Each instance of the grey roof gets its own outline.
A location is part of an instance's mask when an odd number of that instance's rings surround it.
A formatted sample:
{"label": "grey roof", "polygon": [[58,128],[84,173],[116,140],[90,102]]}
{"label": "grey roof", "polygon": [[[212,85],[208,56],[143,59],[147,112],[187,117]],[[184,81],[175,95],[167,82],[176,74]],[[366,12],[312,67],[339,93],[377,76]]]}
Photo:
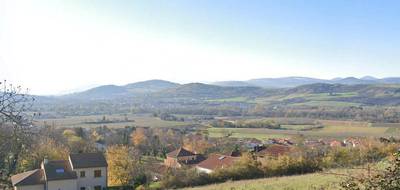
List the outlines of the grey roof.
{"label": "grey roof", "polygon": [[43,184],[45,183],[44,176],[44,171],[41,169],[35,169],[37,170],[33,170],[18,174],[15,175],[11,177],[11,181],[13,186],[28,185],[36,185]]}
{"label": "grey roof", "polygon": [[63,160],[60,160],[56,161],[48,161],[48,163],[44,165],[45,174],[47,181],[58,180],[77,179],[77,176],[75,171],[72,171],[71,167],[70,166],[69,161]]}
{"label": "grey roof", "polygon": [[108,165],[103,153],[80,153],[78,154],[70,154],[70,158],[73,168],[84,168],[103,167],[107,167]]}
{"label": "grey roof", "polygon": [[179,157],[192,156],[197,155],[183,148],[179,148],[179,149],[173,151],[167,154],[168,157],[178,158]]}

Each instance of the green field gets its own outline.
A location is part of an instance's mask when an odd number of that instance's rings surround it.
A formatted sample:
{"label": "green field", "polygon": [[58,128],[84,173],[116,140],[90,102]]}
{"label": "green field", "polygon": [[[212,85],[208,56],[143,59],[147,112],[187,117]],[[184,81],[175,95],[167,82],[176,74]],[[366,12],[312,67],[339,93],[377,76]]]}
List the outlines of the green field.
{"label": "green field", "polygon": [[223,137],[229,135],[230,137],[241,138],[254,138],[262,140],[266,140],[270,138],[281,138],[285,137],[289,138],[295,136],[302,135],[307,138],[337,138],[335,139],[350,137],[388,137],[392,136],[396,137],[400,137],[400,123],[372,123],[357,121],[324,120],[317,120],[302,118],[273,118],[251,117],[244,118],[242,117],[221,117],[216,119],[231,121],[246,121],[250,122],[265,121],[272,121],[281,125],[281,129],[253,128],[208,128],[208,131],[211,137]]}
{"label": "green field", "polygon": [[210,136],[213,137],[223,137],[227,135],[225,134],[231,134],[231,136],[229,137],[236,138],[254,138],[262,140],[266,140],[270,138],[284,138],[289,137],[293,135],[296,135],[298,133],[296,131],[284,130],[263,129],[249,128],[209,128],[208,131]]}
{"label": "green field", "polygon": [[315,127],[315,125],[282,125],[280,126],[284,129],[291,130],[296,130],[300,131],[302,130],[313,129],[311,128]]}
{"label": "green field", "polygon": [[398,123],[372,123],[371,126],[374,127],[383,127],[396,128],[400,128],[400,124]]}
{"label": "green field", "polygon": [[284,125],[285,130],[277,129],[251,128],[209,128],[208,131],[211,137],[223,137],[230,133],[230,137],[241,138],[254,138],[262,140],[266,140],[270,138],[282,138],[289,137],[297,135],[303,135],[309,138],[334,138],[357,137],[380,137],[399,136],[399,132],[398,128],[382,127],[365,127],[343,126],[326,126],[321,129],[314,129],[309,131],[305,131],[299,130],[305,128],[310,127],[310,125]]}
{"label": "green field", "polygon": [[298,93],[287,95],[279,95],[266,97],[258,98],[251,102],[256,103],[260,103],[264,104],[275,103],[278,101],[287,101],[291,99],[299,98],[304,99],[305,102],[299,103],[294,103],[290,105],[297,106],[317,106],[338,107],[358,106],[361,104],[348,102],[340,101],[335,101],[335,99],[339,98],[354,97],[358,95],[356,92],[350,92],[348,93],[337,93],[333,95],[331,95],[328,93],[320,93],[314,94],[302,93]]}
{"label": "green field", "polygon": [[249,100],[249,98],[245,97],[235,97],[233,98],[229,98],[219,99],[215,99],[209,100],[207,101],[214,102],[248,102]]}
{"label": "green field", "polygon": [[362,104],[349,102],[335,101],[320,101],[312,100],[307,102],[301,103],[296,103],[291,105],[296,106],[317,106],[334,107],[346,107],[355,106],[359,106]]}
{"label": "green field", "polygon": [[[281,129],[247,128],[208,128],[208,131],[211,137],[224,137],[228,135],[235,138],[254,138],[262,140],[266,140],[270,138],[287,138],[297,135],[303,135],[307,137],[330,137],[334,138],[353,137],[363,137],[400,136],[400,124],[369,124],[365,122],[330,121],[329,121],[322,120],[317,122],[324,124],[322,129],[312,129],[316,125],[308,124],[283,124]],[[55,119],[44,119],[38,120],[34,123],[39,126],[48,125],[59,127],[81,127],[88,128],[102,126],[106,125],[111,128],[119,128],[127,126],[148,127],[180,127],[194,125],[190,122],[172,121],[165,121],[147,114],[127,114],[115,114],[111,115],[74,116]],[[271,119],[279,123],[296,123],[298,120],[277,118],[262,118],[261,120]],[[299,119],[297,123],[311,123],[314,121]],[[109,122],[102,123],[101,121],[104,116]],[[260,120],[260,118],[247,119],[245,120],[254,121]]]}
{"label": "green field", "polygon": [[[336,190],[341,189],[340,184],[347,176],[362,175],[367,170],[361,169],[359,168],[347,168],[326,170],[326,171],[315,173],[302,175],[275,177],[261,179],[257,179],[236,181],[230,181],[223,183],[196,187],[190,188],[186,188],[183,190]],[[388,164],[386,160],[367,166],[380,170],[388,167]]]}
{"label": "green field", "polygon": [[332,95],[328,93],[308,94],[302,94],[278,95],[274,96],[264,97],[253,99],[245,97],[240,97],[227,98],[217,99],[207,100],[213,102],[238,102],[255,103],[259,103],[266,104],[273,103],[277,101],[285,101],[296,98],[301,98],[306,101],[302,103],[295,103],[291,105],[298,106],[305,106],[303,105],[312,106],[322,106],[341,107],[354,106],[358,106],[361,104],[348,102],[338,101],[334,100],[338,98],[353,97],[359,94],[352,92],[347,93],[339,93]]}
{"label": "green field", "polygon": [[[127,126],[148,127],[174,127],[187,126],[192,124],[192,123],[176,121],[164,121],[159,118],[148,115],[132,115],[134,114],[126,115],[113,114],[115,115],[103,115],[81,116],[76,116],[68,117],[57,119],[46,119],[38,120],[34,123],[37,125],[42,126],[46,124],[58,127],[82,127],[86,128],[102,126],[106,125],[111,128],[118,128]],[[103,116],[108,120],[117,122],[104,123],[98,122],[102,120]],[[99,123],[87,123],[89,122],[97,122]],[[127,122],[125,121],[126,117],[128,120]]]}
{"label": "green field", "polygon": [[219,184],[212,185],[193,188],[188,188],[185,190],[314,190],[318,189],[331,190],[335,190],[340,189],[338,183],[343,179],[335,175],[324,174],[320,173],[312,174],[286,177],[269,178],[253,180],[249,180],[230,182]]}

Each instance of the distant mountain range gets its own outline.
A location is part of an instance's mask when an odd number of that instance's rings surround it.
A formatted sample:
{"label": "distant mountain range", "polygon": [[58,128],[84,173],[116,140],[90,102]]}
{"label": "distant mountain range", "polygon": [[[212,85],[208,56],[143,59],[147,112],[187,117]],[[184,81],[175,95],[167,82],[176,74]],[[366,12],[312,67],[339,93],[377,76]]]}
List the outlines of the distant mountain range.
{"label": "distant mountain range", "polygon": [[[352,77],[342,78],[337,78],[329,80],[304,77],[265,78],[242,81],[224,81],[207,84],[198,83],[182,84],[175,83],[163,80],[151,80],[133,83],[121,86],[113,85],[107,85],[99,86],[85,91],[54,97],[57,99],[71,99],[86,100],[109,99],[132,97],[139,97],[172,98],[182,97],[197,98],[225,98],[241,96],[250,97],[263,96],[269,93],[276,93],[277,91],[287,91],[283,89],[294,91],[307,91],[311,90],[316,92],[320,91],[325,92],[329,91],[329,88],[334,88],[347,89],[346,85],[354,85],[350,88],[356,88],[353,86],[362,85],[400,84],[400,78],[384,78],[380,79],[369,76],[359,78]],[[311,86],[311,88],[306,85],[319,84]],[[304,88],[295,88],[304,86]]]}
{"label": "distant mountain range", "polygon": [[255,79],[244,81],[225,81],[215,82],[211,84],[222,86],[253,86],[265,88],[291,88],[303,85],[313,84],[317,83],[336,84],[352,85],[363,84],[400,84],[400,77],[396,78],[395,77],[391,78],[385,78],[379,79],[374,77],[368,76],[360,78],[351,77],[343,78],[337,78],[329,80],[313,78],[303,77],[294,77],[272,78],[265,78]]}

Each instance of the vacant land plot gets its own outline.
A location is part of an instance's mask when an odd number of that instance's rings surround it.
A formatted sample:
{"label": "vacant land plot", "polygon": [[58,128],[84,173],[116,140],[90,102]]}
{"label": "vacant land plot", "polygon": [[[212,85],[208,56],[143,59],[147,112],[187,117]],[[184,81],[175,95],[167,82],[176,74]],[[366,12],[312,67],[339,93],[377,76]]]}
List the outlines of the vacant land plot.
{"label": "vacant land plot", "polygon": [[232,182],[228,182],[220,184],[206,186],[193,188],[187,188],[187,190],[311,190],[318,189],[331,190],[335,190],[340,189],[339,185],[338,185],[342,178],[334,175],[330,175],[318,173],[316,174],[312,174],[296,176],[271,178],[252,180],[248,180]]}
{"label": "vacant land plot", "polygon": [[[41,126],[46,125],[50,125],[58,127],[96,127],[105,125],[112,128],[116,128],[128,126],[149,127],[178,127],[191,125],[191,123],[174,121],[164,121],[159,118],[148,115],[119,115],[103,115],[81,116],[76,116],[68,117],[57,119],[44,119],[36,121],[35,124]],[[102,123],[104,117],[106,122]]]}

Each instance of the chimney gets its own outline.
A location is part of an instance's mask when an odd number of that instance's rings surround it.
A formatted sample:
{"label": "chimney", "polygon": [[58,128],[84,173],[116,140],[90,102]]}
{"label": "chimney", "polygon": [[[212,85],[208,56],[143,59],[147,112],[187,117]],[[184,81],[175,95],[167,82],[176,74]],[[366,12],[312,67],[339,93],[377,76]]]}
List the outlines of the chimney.
{"label": "chimney", "polygon": [[43,162],[45,165],[48,164],[48,159],[46,158],[45,157]]}
{"label": "chimney", "polygon": [[48,164],[48,159],[46,158],[44,158],[44,159],[40,166],[41,166],[41,169],[44,169],[46,167],[44,166]]}

